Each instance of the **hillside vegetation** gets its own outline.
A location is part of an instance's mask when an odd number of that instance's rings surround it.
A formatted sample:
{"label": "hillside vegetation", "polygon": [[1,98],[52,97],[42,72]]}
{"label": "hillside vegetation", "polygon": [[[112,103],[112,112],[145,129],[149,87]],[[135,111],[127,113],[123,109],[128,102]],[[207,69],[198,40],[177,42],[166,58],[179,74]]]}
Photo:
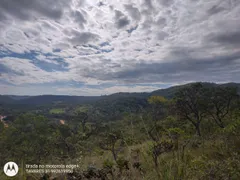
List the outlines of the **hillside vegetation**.
{"label": "hillside vegetation", "polygon": [[[27,108],[19,109],[17,104],[24,99],[12,100],[19,102],[10,104],[2,103],[1,114],[7,113],[15,116],[10,120],[6,119],[7,127],[0,121],[0,167],[10,160],[19,164],[20,172],[16,178],[20,180],[33,179],[49,180],[54,179],[58,180],[62,179],[73,180],[83,179],[102,180],[195,180],[240,180],[240,101],[238,84],[230,84],[220,85],[209,83],[192,83],[186,85],[173,87],[148,93],[119,93],[108,96],[90,98],[91,102],[80,103],[65,101],[60,103],[40,104]],[[80,168],[75,168],[73,173],[63,174],[28,174],[25,170],[25,164],[77,164]],[[6,178],[1,169],[0,174],[1,180]],[[33,97],[25,97],[29,100]],[[63,118],[64,124],[60,122]]]}

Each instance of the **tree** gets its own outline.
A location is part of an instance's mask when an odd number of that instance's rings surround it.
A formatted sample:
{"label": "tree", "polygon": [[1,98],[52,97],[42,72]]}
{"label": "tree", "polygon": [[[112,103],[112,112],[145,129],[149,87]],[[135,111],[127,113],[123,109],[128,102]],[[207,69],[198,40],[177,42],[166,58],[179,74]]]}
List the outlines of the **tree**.
{"label": "tree", "polygon": [[[156,142],[160,140],[160,135],[164,129],[163,129],[161,124],[159,124],[159,121],[164,119],[166,116],[168,112],[168,108],[171,102],[164,97],[160,96],[152,96],[148,98],[148,102],[151,106],[151,108],[150,115],[152,116],[152,120],[154,120],[149,124],[151,124],[148,131],[148,134],[151,139]],[[147,116],[147,120],[149,121]]]}
{"label": "tree", "polygon": [[[118,157],[118,153],[122,150],[124,143],[123,138],[120,132],[118,131],[114,132],[110,132],[105,134],[105,137],[103,141],[99,143],[100,148],[104,150],[111,151],[112,154],[115,161],[117,162]],[[120,144],[117,143],[119,142]]]}
{"label": "tree", "polygon": [[152,149],[151,150],[152,156],[154,163],[155,167],[157,168],[159,164],[158,163],[158,158],[161,154],[169,152],[173,150],[173,146],[174,147],[172,142],[165,140],[163,140],[156,143],[153,143]]}
{"label": "tree", "polygon": [[4,124],[1,120],[0,123],[0,132],[1,134],[4,129]]}
{"label": "tree", "polygon": [[152,111],[153,119],[156,123],[156,121],[163,118],[166,114],[167,110],[166,110],[168,106],[169,102],[167,99],[161,96],[152,96],[148,99],[148,103],[152,106]]}
{"label": "tree", "polygon": [[223,121],[225,117],[229,114],[231,108],[234,100],[238,95],[237,94],[237,89],[235,88],[227,88],[229,87],[224,88],[218,87],[214,87],[208,90],[207,96],[210,97],[206,100],[208,100],[208,106],[206,109],[206,110],[210,116],[215,122],[219,127],[224,128],[225,126]]}
{"label": "tree", "polygon": [[69,126],[65,125],[59,125],[54,131],[52,136],[53,138],[52,140],[56,148],[54,149],[53,150],[54,153],[53,154],[62,159],[65,158],[73,157],[76,155],[77,149],[76,150],[77,145],[76,143],[77,139],[75,137],[78,135],[73,133],[72,132]]}
{"label": "tree", "polygon": [[88,118],[88,114],[84,112],[78,112],[76,113],[75,122],[76,120],[78,124],[80,121],[83,133],[85,133],[86,129],[86,125]]}
{"label": "tree", "polygon": [[198,135],[201,136],[200,125],[203,119],[206,115],[206,108],[207,104],[205,93],[205,89],[202,85],[201,83],[196,83],[189,86],[179,90],[175,95],[175,108],[177,112],[181,119],[185,119],[191,122],[194,126]]}
{"label": "tree", "polygon": [[[51,136],[51,132],[49,128],[47,123],[47,119],[42,116],[39,116],[31,114],[25,114],[19,116],[12,125],[7,128],[4,132],[3,137],[1,140],[1,150],[0,154],[4,154],[6,159],[10,158],[19,162],[21,161],[34,162],[40,163],[43,159],[43,157],[45,161],[49,156],[52,150],[49,144]],[[11,151],[8,150],[11,149]]]}

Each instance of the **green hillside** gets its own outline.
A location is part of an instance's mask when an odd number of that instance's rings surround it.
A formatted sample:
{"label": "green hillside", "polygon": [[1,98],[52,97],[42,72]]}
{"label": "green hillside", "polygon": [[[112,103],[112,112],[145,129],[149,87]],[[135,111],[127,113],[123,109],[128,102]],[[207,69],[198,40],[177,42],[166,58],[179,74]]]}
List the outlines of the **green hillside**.
{"label": "green hillside", "polygon": [[[182,180],[223,179],[240,180],[240,98],[237,87],[233,83],[229,84],[219,85],[208,83],[192,83],[186,85],[173,87],[148,93],[117,93],[86,104],[77,104],[64,102],[41,105],[31,105],[32,108],[8,104],[8,109],[1,108],[1,114],[8,116],[0,124],[0,167],[10,160],[16,162],[19,166],[18,178],[22,180],[32,179],[45,180],[53,179],[58,180],[66,179],[71,180],[81,179],[104,180],[126,179],[135,180],[172,180],[177,179]],[[27,173],[26,164],[47,165],[75,165],[74,169],[70,168],[68,173],[51,173],[44,171],[46,173]],[[5,174],[0,169],[0,179],[6,179]]]}

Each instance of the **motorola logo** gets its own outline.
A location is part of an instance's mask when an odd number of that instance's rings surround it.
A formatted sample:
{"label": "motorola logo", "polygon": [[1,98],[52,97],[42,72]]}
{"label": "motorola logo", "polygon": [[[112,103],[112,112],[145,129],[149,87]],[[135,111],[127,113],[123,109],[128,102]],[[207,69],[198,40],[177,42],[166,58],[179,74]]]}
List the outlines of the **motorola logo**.
{"label": "motorola logo", "polygon": [[14,162],[9,162],[5,164],[4,167],[4,172],[7,176],[12,177],[16,175],[17,174],[19,169],[18,170],[18,165]]}

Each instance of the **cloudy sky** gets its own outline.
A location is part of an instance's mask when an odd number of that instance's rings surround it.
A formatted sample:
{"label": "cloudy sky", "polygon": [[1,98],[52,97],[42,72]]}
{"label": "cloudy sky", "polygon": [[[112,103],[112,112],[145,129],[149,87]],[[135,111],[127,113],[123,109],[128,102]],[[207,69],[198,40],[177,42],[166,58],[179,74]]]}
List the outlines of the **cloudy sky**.
{"label": "cloudy sky", "polygon": [[0,94],[30,95],[49,94],[92,95],[110,94],[117,92],[130,92],[149,91],[194,81],[204,81],[221,83],[228,82],[240,82],[240,0],[234,0],[97,0],[0,0]]}

